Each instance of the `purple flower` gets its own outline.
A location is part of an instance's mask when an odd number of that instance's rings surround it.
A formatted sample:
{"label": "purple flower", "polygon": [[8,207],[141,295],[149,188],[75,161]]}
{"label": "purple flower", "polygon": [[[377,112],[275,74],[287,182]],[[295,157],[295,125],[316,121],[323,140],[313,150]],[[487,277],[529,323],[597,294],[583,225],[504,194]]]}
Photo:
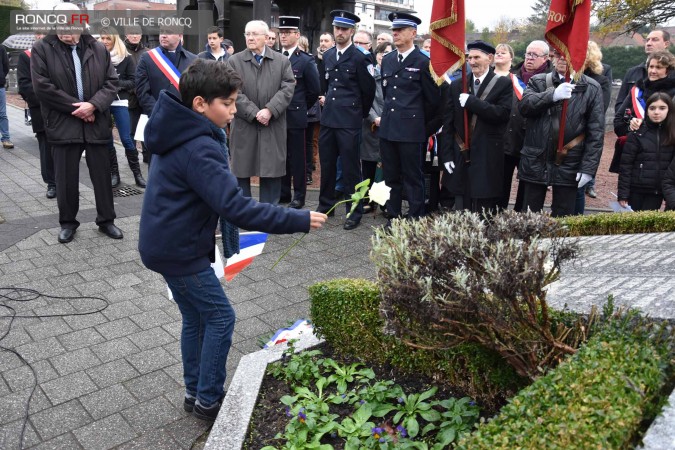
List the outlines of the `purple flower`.
{"label": "purple flower", "polygon": [[405,403],[404,402],[404,398],[402,397],[400,397],[397,399],[399,404]]}
{"label": "purple flower", "polygon": [[307,418],[306,414],[301,411],[298,414],[298,419],[301,423],[305,423]]}
{"label": "purple flower", "polygon": [[286,416],[288,417],[292,417],[292,413],[291,412],[290,407],[286,407]]}
{"label": "purple flower", "polygon": [[379,439],[380,439],[384,432],[383,428],[379,427],[375,427],[371,429],[374,438]]}
{"label": "purple flower", "polygon": [[346,394],[342,394],[341,397],[342,399],[346,398]]}
{"label": "purple flower", "polygon": [[470,401],[469,404],[469,406],[476,406],[476,402],[472,401]]}
{"label": "purple flower", "polygon": [[366,401],[365,400],[361,400],[358,402],[362,405],[366,403]]}
{"label": "purple flower", "polygon": [[405,428],[401,425],[397,426],[397,431],[400,433],[401,437],[405,437],[407,436],[407,432]]}
{"label": "purple flower", "polygon": [[383,437],[382,436],[379,440],[380,443],[385,443],[386,441],[387,440]]}

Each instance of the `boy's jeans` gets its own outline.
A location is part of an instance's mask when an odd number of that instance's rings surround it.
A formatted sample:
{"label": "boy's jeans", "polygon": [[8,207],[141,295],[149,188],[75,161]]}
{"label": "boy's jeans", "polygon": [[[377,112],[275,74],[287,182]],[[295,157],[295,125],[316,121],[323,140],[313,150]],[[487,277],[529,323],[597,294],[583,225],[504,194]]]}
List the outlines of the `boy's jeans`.
{"label": "boy's jeans", "polygon": [[235,313],[228,300],[218,279],[211,268],[193,275],[174,277],[163,275],[182,314],[181,349],[186,393],[197,398],[202,406],[209,407],[221,401],[223,397],[227,358],[231,343],[235,320]]}
{"label": "boy's jeans", "polygon": [[1,141],[10,141],[9,124],[7,115],[6,98],[6,91],[4,87],[0,89],[0,129]]}

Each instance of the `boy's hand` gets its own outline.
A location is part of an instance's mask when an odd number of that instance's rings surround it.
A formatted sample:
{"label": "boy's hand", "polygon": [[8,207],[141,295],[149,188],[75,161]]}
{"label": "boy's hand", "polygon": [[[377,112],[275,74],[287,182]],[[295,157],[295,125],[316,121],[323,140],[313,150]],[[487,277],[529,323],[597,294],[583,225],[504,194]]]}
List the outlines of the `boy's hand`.
{"label": "boy's hand", "polygon": [[310,228],[313,229],[317,229],[321,228],[324,223],[325,223],[327,219],[327,215],[325,214],[314,211],[310,211]]}

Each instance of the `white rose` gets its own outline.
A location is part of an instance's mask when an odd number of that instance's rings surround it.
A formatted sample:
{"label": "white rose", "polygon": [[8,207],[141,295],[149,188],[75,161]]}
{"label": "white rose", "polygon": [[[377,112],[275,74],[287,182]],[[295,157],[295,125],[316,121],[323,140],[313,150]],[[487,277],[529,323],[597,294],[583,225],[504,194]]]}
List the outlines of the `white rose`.
{"label": "white rose", "polygon": [[380,182],[374,183],[369,191],[368,196],[370,200],[382,206],[389,200],[391,188],[386,185],[384,181]]}

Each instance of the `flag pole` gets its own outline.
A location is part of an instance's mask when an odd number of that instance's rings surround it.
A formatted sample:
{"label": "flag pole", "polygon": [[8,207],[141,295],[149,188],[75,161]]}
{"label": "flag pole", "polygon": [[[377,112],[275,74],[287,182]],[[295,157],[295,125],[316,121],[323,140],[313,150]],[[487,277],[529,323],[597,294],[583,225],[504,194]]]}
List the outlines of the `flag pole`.
{"label": "flag pole", "polygon": [[[565,156],[563,148],[564,148],[564,138],[566,123],[566,116],[568,105],[568,99],[563,100],[561,115],[559,132],[558,141],[558,145],[556,157],[556,165],[560,165],[564,156]],[[569,72],[569,64],[566,64],[566,69],[564,79],[565,83],[570,81]]]}
{"label": "flag pole", "polygon": [[[470,162],[469,150],[470,148],[470,136],[469,131],[468,112],[466,108],[463,108],[464,138],[464,148],[460,149],[464,155],[466,163]],[[462,63],[462,93],[468,93],[467,76],[466,63]]]}

